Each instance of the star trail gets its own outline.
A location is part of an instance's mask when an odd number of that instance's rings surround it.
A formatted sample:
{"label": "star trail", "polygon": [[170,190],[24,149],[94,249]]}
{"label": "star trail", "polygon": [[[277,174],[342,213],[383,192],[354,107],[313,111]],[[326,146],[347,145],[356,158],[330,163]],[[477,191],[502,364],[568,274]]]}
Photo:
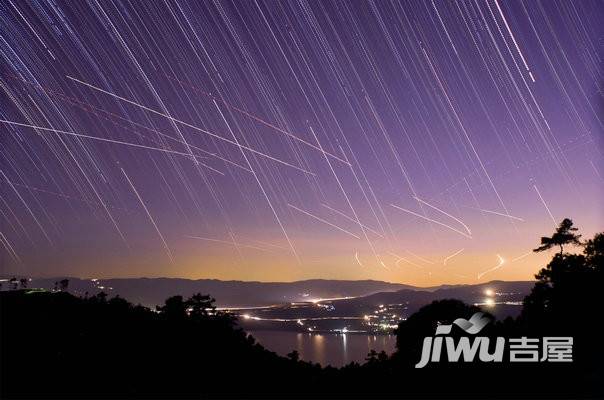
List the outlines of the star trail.
{"label": "star trail", "polygon": [[603,99],[604,9],[603,1],[434,1],[82,1],[6,1],[0,3],[0,273],[40,276],[120,277],[153,276],[255,280],[291,280],[312,278],[375,279],[423,285],[503,279],[530,279],[549,255],[530,253],[542,235],[548,234],[563,217],[571,217],[586,236],[602,229],[604,103]]}

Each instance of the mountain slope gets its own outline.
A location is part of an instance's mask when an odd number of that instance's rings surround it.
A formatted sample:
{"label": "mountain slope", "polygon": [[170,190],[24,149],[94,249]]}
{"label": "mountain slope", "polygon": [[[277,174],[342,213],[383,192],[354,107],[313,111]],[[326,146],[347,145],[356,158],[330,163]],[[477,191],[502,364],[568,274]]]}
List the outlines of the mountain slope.
{"label": "mountain slope", "polygon": [[[289,282],[224,281],[212,279],[205,279],[195,280],[176,278],[149,278],[91,279],[69,278],[69,291],[77,295],[94,294],[104,290],[111,297],[118,295],[134,303],[152,307],[163,303],[166,298],[175,295],[180,295],[187,297],[198,292],[211,295],[216,298],[216,305],[222,307],[264,306],[295,302],[311,301],[317,299],[351,297],[363,296],[379,292],[394,291],[414,287],[408,285],[369,280],[357,281],[333,280],[325,280],[319,279]],[[27,286],[51,289],[64,277],[56,278],[32,279]]]}

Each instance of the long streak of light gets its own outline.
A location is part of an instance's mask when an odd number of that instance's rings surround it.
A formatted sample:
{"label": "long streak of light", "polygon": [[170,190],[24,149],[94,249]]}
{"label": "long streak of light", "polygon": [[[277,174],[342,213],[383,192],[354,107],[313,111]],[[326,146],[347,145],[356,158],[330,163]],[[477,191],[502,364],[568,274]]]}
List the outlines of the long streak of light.
{"label": "long streak of light", "polygon": [[416,196],[412,196],[415,200],[432,208],[451,218],[463,226],[466,231],[468,235],[471,235],[471,232],[468,226],[462,221],[454,216],[435,206],[423,200]]}
{"label": "long streak of light", "polygon": [[[88,139],[132,147],[178,155],[191,158],[191,154],[176,151],[148,146],[134,143],[121,141],[113,139],[105,138],[72,132],[49,128],[20,123],[14,121],[0,120],[0,123],[17,126],[30,128],[38,130],[71,136]],[[214,168],[203,163],[198,163],[203,166],[219,174],[224,175],[224,173]],[[193,156],[196,159],[205,157]]]}
{"label": "long streak of light", "polygon": [[0,172],[4,178],[8,183],[11,187],[17,196],[32,218],[45,237],[52,246],[54,241],[52,241],[44,228],[29,206],[25,201],[21,195],[13,184],[6,175],[2,169]]}
{"label": "long streak of light", "polygon": [[497,265],[489,269],[478,274],[477,279],[481,279],[481,277],[488,273],[492,272],[500,268],[504,265],[506,260],[501,256],[502,255],[497,254],[499,261]]}
{"label": "long streak of light", "polygon": [[550,209],[545,201],[536,185],[533,185],[533,187],[538,195],[539,198],[546,210],[552,221],[555,227],[557,224],[556,220],[550,210]]}
{"label": "long streak of light", "polygon": [[276,158],[262,152],[240,144],[235,141],[230,140],[218,135],[183,121],[161,112],[135,102],[108,91],[102,89],[93,85],[82,81],[70,76],[65,76],[69,79],[120,100],[149,112],[163,117],[173,122],[178,123],[194,130],[205,134],[222,141],[226,142],[235,146],[271,160],[311,175],[315,174],[282,160]]}
{"label": "long streak of light", "polygon": [[417,217],[428,221],[444,227],[461,235],[467,238],[472,239],[472,236],[468,235],[468,234],[450,226],[441,222],[432,219],[419,214],[409,210],[393,204],[389,204],[395,208],[413,215]]}
{"label": "long streak of light", "polygon": [[408,250],[405,250],[407,253],[421,261],[430,264],[434,264],[434,262],[426,259],[416,254],[415,254]]}
{"label": "long streak of light", "polygon": [[166,251],[166,253],[172,264],[174,264],[172,253],[167,244],[162,234],[144,202],[137,190],[123,168],[120,168],[122,172],[129,184],[147,215],[150,221],[154,227],[157,233],[161,240]]}
{"label": "long streak of light", "polygon": [[243,109],[233,105],[220,98],[218,98],[194,86],[175,78],[166,75],[167,78],[175,81],[184,86],[187,86],[196,91],[210,98],[223,104],[227,107],[236,111],[250,118],[255,121],[286,135],[292,139],[312,148],[337,160],[347,165],[351,165],[347,161],[333,154],[323,150],[323,149],[291,133]]}
{"label": "long streak of light", "polygon": [[506,214],[495,211],[474,207],[464,206],[467,208],[469,208],[477,210],[482,212],[496,215],[509,218],[520,221],[520,222],[524,222],[526,221],[522,218]]}
{"label": "long streak of light", "polygon": [[463,123],[447,92],[430,59],[426,51],[422,47],[422,50],[437,81],[454,117],[471,149],[474,156],[478,162],[483,173],[487,179],[500,204],[507,214],[508,213],[507,208],[496,187],[482,160]]}
{"label": "long streak of light", "polygon": [[334,224],[327,221],[308,212],[288,203],[288,206],[312,218],[316,220],[332,227],[357,239],[360,239],[360,237],[349,231]]}
{"label": "long streak of light", "polygon": [[361,262],[359,258],[358,252],[355,252],[355,259],[356,261],[359,265],[360,266],[364,268],[366,267],[361,263]]}
{"label": "long streak of light", "polygon": [[285,247],[271,243],[263,241],[257,240],[248,239],[252,242],[266,246],[271,247],[282,250],[289,251],[289,249]]}
{"label": "long streak of light", "polygon": [[213,102],[215,106],[232,136],[234,141],[237,145],[242,155],[253,175],[255,180],[263,195],[284,236],[288,243],[293,255],[294,255],[296,260],[300,265],[301,261],[297,252],[286,230],[261,182],[253,168],[247,156],[243,150],[243,147],[239,145],[239,142],[224,115],[221,110],[216,101]]}
{"label": "long streak of light", "polygon": [[[125,122],[130,125],[133,125],[172,141],[176,142],[194,149],[241,169],[250,172],[248,169],[215,153],[203,149],[185,141],[178,139],[132,120],[93,105],[65,95],[47,88],[21,79],[15,76],[10,75],[7,77],[19,80],[21,83],[31,85],[37,89],[46,93],[51,97],[56,97],[86,112],[91,113],[97,117],[101,117],[117,125],[114,119],[118,119]],[[120,124],[119,128],[134,132],[139,136],[151,140],[137,131],[126,127]],[[184,153],[182,154],[191,157],[191,154]],[[199,157],[195,156],[196,160]]]}
{"label": "long streak of light", "polygon": [[519,46],[516,40],[501,8],[500,7],[498,0],[494,0],[499,13],[504,23],[512,40],[517,51],[520,56],[523,63],[533,83],[536,83],[533,75],[522,52],[521,51]]}
{"label": "long streak of light", "polygon": [[384,238],[384,236],[378,232],[374,230],[359,222],[345,214],[333,208],[332,208],[325,204],[320,204],[324,207],[332,211],[346,219],[357,224],[368,231],[369,231],[382,238]]}
{"label": "long streak of light", "polygon": [[446,266],[448,261],[454,257],[458,255],[462,252],[464,251],[464,247],[456,252],[446,257],[445,258],[443,261],[443,265],[445,265]]}
{"label": "long streak of light", "polygon": [[403,257],[391,252],[389,252],[387,253],[391,255],[396,258],[397,258],[397,262],[396,260],[395,265],[399,266],[399,263],[402,261],[421,269],[424,269],[424,266],[420,265],[409,260]]}
{"label": "long streak of light", "polygon": [[21,263],[21,259],[16,252],[11,244],[2,232],[0,232],[0,240],[7,251],[15,261]]}
{"label": "long streak of light", "polygon": [[233,246],[250,248],[262,251],[269,252],[269,250],[255,246],[251,245],[247,245],[239,243],[233,243],[233,241],[228,241],[210,238],[195,236],[184,236],[187,238],[199,240],[208,241],[226,244]]}
{"label": "long streak of light", "polygon": [[510,259],[510,263],[512,263],[518,261],[527,257],[530,255],[534,254],[533,250],[523,254],[511,260]]}
{"label": "long streak of light", "polygon": [[389,271],[390,270],[384,262],[380,257],[378,254],[377,258],[378,257],[379,264],[385,269]]}
{"label": "long streak of light", "polygon": [[[325,154],[324,158],[330,169],[339,187],[341,192],[345,199],[353,215],[357,225],[361,227],[362,233],[369,246],[377,261],[380,262],[379,258],[371,241],[370,241],[366,231],[361,223],[356,211],[346,191],[334,169],[332,164],[329,160]],[[311,125],[310,130],[318,146],[322,148],[322,146]]]}

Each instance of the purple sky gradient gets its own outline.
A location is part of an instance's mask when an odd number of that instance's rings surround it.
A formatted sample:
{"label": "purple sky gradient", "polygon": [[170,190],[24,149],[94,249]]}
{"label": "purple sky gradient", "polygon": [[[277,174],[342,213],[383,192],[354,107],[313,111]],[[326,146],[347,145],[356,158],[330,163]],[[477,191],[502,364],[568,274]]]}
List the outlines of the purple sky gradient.
{"label": "purple sky gradient", "polygon": [[550,255],[529,253],[562,218],[571,217],[587,237],[604,228],[603,84],[604,3],[600,1],[326,1],[32,2],[9,1],[0,4],[0,274],[97,277],[148,276],[210,277],[223,279],[290,280],[310,278],[377,279],[423,285],[505,279],[530,279]]}

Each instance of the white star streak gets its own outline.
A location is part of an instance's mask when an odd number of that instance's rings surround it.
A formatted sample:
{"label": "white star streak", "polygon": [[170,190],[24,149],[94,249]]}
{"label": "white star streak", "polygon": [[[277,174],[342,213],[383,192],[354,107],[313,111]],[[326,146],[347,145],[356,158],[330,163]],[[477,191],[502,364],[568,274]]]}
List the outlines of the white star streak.
{"label": "white star streak", "polygon": [[197,236],[189,236],[185,235],[184,237],[192,239],[207,241],[220,243],[238,247],[244,247],[258,250],[268,252],[269,250],[255,246],[238,243],[234,243],[233,241],[228,241],[216,239]]}
{"label": "white star streak", "polygon": [[357,239],[360,239],[360,237],[349,231],[336,225],[325,220],[312,214],[293,205],[288,203],[288,206],[312,218],[316,220],[332,227]]}
{"label": "white star streak", "polygon": [[420,256],[415,254],[408,250],[405,250],[407,253],[421,261],[430,264],[434,264],[434,262],[426,259]]}
{"label": "white star streak", "polygon": [[332,211],[348,220],[357,224],[368,231],[369,231],[382,238],[384,238],[384,236],[378,232],[370,228],[356,220],[341,212],[333,208],[332,208],[325,204],[320,204],[324,207]]}
{"label": "white star streak", "polygon": [[555,227],[557,224],[556,220],[550,210],[550,209],[545,201],[536,185],[533,185],[533,187],[538,195],[539,198],[541,202],[545,208],[552,221]]}
{"label": "white star streak", "polygon": [[[10,125],[31,128],[37,130],[71,136],[121,145],[144,149],[149,150],[163,152],[186,157],[190,159],[191,157],[204,159],[206,157],[194,156],[196,155],[191,156],[190,154],[167,149],[159,148],[128,142],[112,139],[99,137],[73,132],[49,128],[20,123],[14,121],[0,120],[0,123],[4,123]],[[203,163],[199,162],[202,166],[222,175],[224,175],[224,173],[214,168]]]}
{"label": "white star streak", "polygon": [[[356,224],[360,226],[362,231],[363,235],[376,259],[380,262],[379,258],[372,243],[367,235],[367,233],[360,222],[356,211],[351,202],[349,197],[333,167],[327,156],[324,155],[324,158],[330,169],[351,211],[356,220]],[[320,148],[323,148],[319,140],[311,126],[310,130],[317,143]]]}
{"label": "white star streak", "polygon": [[2,232],[0,232],[0,240],[7,251],[15,261],[21,263],[21,260],[17,253],[15,252],[14,248]]}
{"label": "white star streak", "polygon": [[350,166],[350,164],[345,160],[331,153],[325,151],[321,148],[267,121],[245,110],[231,104],[220,98],[217,98],[210,94],[192,85],[187,84],[184,82],[172,77],[167,76],[168,78],[177,81],[179,84],[188,86],[192,89],[201,93],[215,101],[217,101],[223,104],[227,107],[236,111],[266,126],[286,135],[288,137],[331,157],[332,158],[342,163]]}
{"label": "white star streak", "polygon": [[450,226],[441,222],[432,219],[428,217],[423,216],[419,214],[409,210],[393,204],[389,204],[395,208],[413,215],[417,217],[428,221],[444,227],[448,229],[458,233],[463,236],[467,238],[472,239],[472,236],[468,235],[468,234]]}
{"label": "white star streak", "polygon": [[501,213],[496,211],[488,210],[480,208],[474,207],[466,206],[464,207],[469,208],[477,210],[486,213],[497,215],[504,217],[510,218],[521,222],[525,222],[526,221],[522,218],[518,217],[507,214]]}
{"label": "white star streak", "polygon": [[498,257],[499,261],[497,265],[485,271],[478,274],[477,279],[479,279],[486,274],[494,271],[500,268],[505,264],[505,260],[501,255],[497,254],[496,256]]}
{"label": "white star streak", "polygon": [[464,247],[456,252],[444,258],[443,262],[443,266],[444,264],[446,266],[448,261],[454,257],[458,255],[462,252],[464,251]]}
{"label": "white star streak", "polygon": [[451,218],[463,226],[466,231],[468,235],[471,235],[471,232],[469,228],[464,222],[452,215],[433,205],[415,196],[412,197],[419,202],[428,206],[434,209]]}
{"label": "white star streak", "polygon": [[355,252],[355,259],[360,266],[364,268],[365,268],[365,267],[361,262],[358,255],[358,252]]}
{"label": "white star streak", "polygon": [[500,7],[498,0],[494,0],[499,13],[505,25],[517,51],[520,56],[523,63],[533,83],[535,83],[534,77],[531,71],[523,54],[522,53],[513,33],[508,24],[507,20]]}
{"label": "white star streak", "polygon": [[518,261],[527,257],[530,255],[534,254],[533,250],[528,252],[523,254],[511,260],[510,263],[512,263]]}
{"label": "white star streak", "polygon": [[216,101],[214,100],[214,104],[220,115],[223,121],[226,125],[248,166],[251,171],[255,179],[257,184],[260,189],[276,220],[289,245],[291,250],[299,264],[301,263],[300,259],[281,220],[278,215],[263,186],[259,179],[242,147],[239,143],[235,135],[226,119]]}
{"label": "white star streak", "polygon": [[172,264],[174,264],[172,253],[167,244],[162,234],[144,202],[129,177],[126,173],[123,168],[120,168],[137,198],[143,208],[154,228],[161,240],[166,251],[166,253]]}
{"label": "white star streak", "polygon": [[53,245],[53,241],[52,241],[44,228],[29,206],[25,201],[21,195],[13,184],[6,175],[3,170],[0,170],[0,173],[8,183],[11,187],[19,199],[30,215],[43,234],[51,245]]}
{"label": "white star streak", "polygon": [[402,261],[421,269],[424,269],[424,266],[420,265],[409,260],[403,257],[391,252],[387,253],[397,258],[397,261],[395,263],[395,265],[399,266],[399,263]]}
{"label": "white star streak", "polygon": [[444,86],[433,65],[426,51],[422,47],[422,50],[432,72],[436,79],[454,117],[459,127],[471,149],[474,156],[478,162],[483,173],[487,179],[493,191],[497,197],[502,208],[507,212],[507,208],[493,182],[491,177],[487,171],[483,161],[479,154],[466,129]]}
{"label": "white star streak", "polygon": [[161,112],[145,106],[133,101],[120,96],[111,92],[107,91],[88,83],[82,81],[70,76],[65,76],[69,79],[93,89],[108,95],[152,113],[163,117],[169,120],[183,125],[194,130],[205,134],[217,139],[254,153],[271,160],[311,175],[315,174],[309,171],[308,171],[282,160],[276,158],[259,151],[240,144],[234,141],[225,138],[221,136],[188,123]]}

